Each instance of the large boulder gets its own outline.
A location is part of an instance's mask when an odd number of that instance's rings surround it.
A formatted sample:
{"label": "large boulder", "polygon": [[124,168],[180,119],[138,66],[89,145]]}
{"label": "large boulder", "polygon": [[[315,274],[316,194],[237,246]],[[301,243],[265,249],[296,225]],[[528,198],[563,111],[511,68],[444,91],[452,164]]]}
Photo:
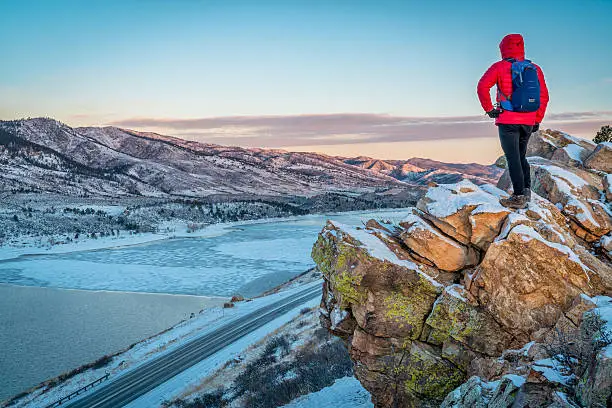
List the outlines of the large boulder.
{"label": "large boulder", "polygon": [[413,251],[421,257],[430,261],[437,267],[442,270],[449,271],[457,271],[469,266],[475,266],[478,260],[478,256],[474,249],[469,246],[464,245],[445,235],[435,227],[431,225],[417,215],[409,214],[400,224],[404,229],[400,236],[402,240],[411,251]]}
{"label": "large boulder", "polygon": [[446,235],[465,245],[472,245],[478,249],[485,250],[499,232],[506,217],[511,211],[499,204],[499,198],[508,195],[501,190],[489,185],[478,186],[467,180],[454,184],[444,184],[433,187],[428,190],[424,197],[417,202],[417,207],[420,211],[419,214]]}
{"label": "large boulder", "polygon": [[406,259],[402,259],[394,252],[373,231],[329,221],[313,247],[312,256],[326,279],[327,290],[331,292],[338,309],[349,311],[361,329],[375,336],[417,339],[420,335],[424,321],[443,286],[426,273],[427,268]]}
{"label": "large boulder", "polygon": [[[508,347],[512,340],[512,336],[494,319],[492,315],[475,303],[468,302],[468,294],[463,285],[454,284],[447,287],[434,305],[425,323],[427,329],[420,338],[425,341],[435,345],[441,346],[451,339],[462,344],[479,353],[491,356],[500,355],[502,351]],[[469,365],[469,361],[462,361],[455,359],[453,355],[445,356],[458,365]],[[446,353],[443,347],[443,355]]]}
{"label": "large boulder", "polygon": [[560,207],[565,214],[569,216],[574,225],[574,231],[582,238],[590,242],[595,241],[612,230],[612,213],[606,204],[600,200],[603,194],[603,181],[600,176],[578,168],[573,168],[538,158],[531,158],[530,163],[534,180],[533,187],[534,191]]}
{"label": "large boulder", "polygon": [[[570,313],[580,317],[571,333],[560,333],[558,337],[547,344],[532,341],[524,345],[521,349],[504,351],[500,357],[494,360],[489,358],[491,365],[496,365],[495,375],[475,375],[447,395],[441,406],[448,408],[469,408],[473,407],[502,408],[519,408],[538,407],[557,408],[608,407],[612,402],[612,345],[609,338],[612,334],[612,298],[602,296],[591,298],[581,295],[575,299]],[[574,357],[583,355],[583,361],[579,361]]]}
{"label": "large boulder", "polygon": [[[535,156],[550,159],[556,158],[568,163],[572,162],[575,163],[580,162],[585,159],[595,149],[596,145],[594,142],[572,136],[566,133],[555,130],[548,129],[546,130],[541,130],[535,133],[530,137],[527,148],[527,156]],[[561,149],[563,152],[556,152]]]}
{"label": "large boulder", "polygon": [[[504,327],[508,327],[516,337],[526,342],[530,340],[530,335],[543,327],[552,327],[574,298],[581,293],[590,294],[601,293],[606,289],[599,275],[602,271],[594,271],[584,264],[576,253],[565,245],[548,241],[530,226],[520,224],[511,229],[507,236],[490,246],[473,279],[473,284],[478,287],[477,295],[481,303]],[[612,270],[606,267],[606,278],[612,277]]]}

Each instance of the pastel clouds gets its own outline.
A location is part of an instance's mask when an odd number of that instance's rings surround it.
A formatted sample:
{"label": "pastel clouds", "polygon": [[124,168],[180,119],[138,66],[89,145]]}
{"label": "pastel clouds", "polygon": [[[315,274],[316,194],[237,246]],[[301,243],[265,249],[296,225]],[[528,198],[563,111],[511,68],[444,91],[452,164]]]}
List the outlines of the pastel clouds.
{"label": "pastel clouds", "polygon": [[[362,113],[235,116],[209,117],[188,119],[172,118],[136,118],[121,120],[109,123],[114,126],[159,132],[187,139],[211,143],[237,145],[253,147],[282,147],[286,148],[315,145],[319,146],[349,144],[411,142],[456,139],[466,139],[489,138],[496,135],[496,131],[490,119],[483,115],[473,116],[438,117],[414,117],[384,114]],[[612,111],[551,113],[547,115],[544,126],[558,129],[584,137],[592,137],[601,125],[612,123]]]}

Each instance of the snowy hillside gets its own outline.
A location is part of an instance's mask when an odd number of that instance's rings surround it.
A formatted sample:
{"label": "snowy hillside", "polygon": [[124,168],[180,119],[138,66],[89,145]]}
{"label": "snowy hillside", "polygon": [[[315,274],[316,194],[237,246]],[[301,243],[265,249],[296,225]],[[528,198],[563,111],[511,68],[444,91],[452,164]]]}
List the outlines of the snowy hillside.
{"label": "snowy hillside", "polygon": [[329,156],[311,153],[293,153],[276,150],[239,148],[197,143],[159,135],[130,131],[112,127],[98,128],[72,128],[52,119],[39,118],[34,119],[0,122],[0,190],[15,192],[33,192],[48,191],[75,196],[143,196],[154,197],[177,196],[200,197],[216,195],[282,196],[291,195],[308,196],[328,191],[370,192],[406,185],[389,176],[355,167]]}
{"label": "snowy hillside", "polygon": [[494,165],[484,165],[473,163],[465,164],[445,163],[429,159],[417,158],[413,158],[406,160],[382,160],[361,156],[356,158],[339,158],[346,163],[366,169],[374,170],[378,173],[388,175],[404,182],[425,185],[433,182],[438,183],[453,183],[461,181],[463,179],[469,179],[477,184],[492,183],[496,183],[504,170]]}
{"label": "snowy hillside", "polygon": [[457,181],[465,177],[481,182],[495,182],[501,171],[494,166],[450,164],[423,159],[412,159],[405,161],[384,161],[361,157],[354,159],[328,156],[324,154],[291,152],[275,149],[245,148],[202,143],[151,133],[108,127],[73,128],[52,119],[36,118],[26,120],[0,121],[0,190],[13,193],[30,192],[52,192],[75,197],[168,197],[177,196],[198,198],[207,197],[262,197],[312,196],[329,192],[350,193],[377,193],[393,191],[419,190],[419,185],[425,185],[431,181],[444,182]]}

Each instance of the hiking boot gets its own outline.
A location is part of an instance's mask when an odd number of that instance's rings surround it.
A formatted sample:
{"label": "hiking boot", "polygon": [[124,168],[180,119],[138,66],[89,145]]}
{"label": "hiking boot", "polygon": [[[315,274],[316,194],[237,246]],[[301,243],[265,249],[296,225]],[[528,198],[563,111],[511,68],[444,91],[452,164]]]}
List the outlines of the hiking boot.
{"label": "hiking boot", "polygon": [[499,201],[501,205],[508,208],[517,209],[523,209],[527,207],[528,199],[526,195],[512,195],[507,198],[501,198]]}
{"label": "hiking boot", "polygon": [[532,193],[531,189],[527,188],[525,188],[524,193],[524,194],[527,198],[527,201],[530,202],[531,200]]}

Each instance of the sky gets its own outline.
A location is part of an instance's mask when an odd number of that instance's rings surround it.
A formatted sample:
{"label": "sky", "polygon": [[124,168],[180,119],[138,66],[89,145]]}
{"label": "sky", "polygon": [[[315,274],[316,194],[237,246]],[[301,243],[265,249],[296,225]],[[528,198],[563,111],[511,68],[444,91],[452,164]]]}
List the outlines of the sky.
{"label": "sky", "polygon": [[506,33],[521,33],[525,38],[527,57],[542,66],[552,98],[543,125],[591,138],[602,125],[612,123],[612,32],[609,28],[612,0],[554,1],[515,0],[510,3],[475,1],[246,0],[209,0],[88,0],[0,0],[0,120],[43,116],[55,118],[71,126],[115,126],[161,133],[216,144],[281,148],[293,151],[314,151],[347,156],[364,155],[387,159],[405,159],[416,156],[448,161],[490,163],[501,154],[496,129],[484,113],[475,94],[476,83],[484,71],[499,58],[499,42]]}

